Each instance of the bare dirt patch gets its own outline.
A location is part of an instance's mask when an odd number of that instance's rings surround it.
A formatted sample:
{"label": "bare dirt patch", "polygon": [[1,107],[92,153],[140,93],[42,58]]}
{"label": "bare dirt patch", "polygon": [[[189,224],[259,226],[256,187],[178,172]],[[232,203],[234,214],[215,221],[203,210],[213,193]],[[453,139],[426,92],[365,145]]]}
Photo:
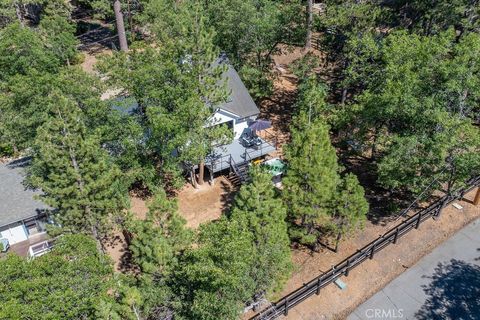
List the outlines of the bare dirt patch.
{"label": "bare dirt patch", "polygon": [[145,220],[148,210],[148,203],[147,205],[148,199],[135,195],[132,194],[130,197],[130,211],[133,213],[134,217],[140,220]]}
{"label": "bare dirt patch", "polygon": [[200,224],[221,218],[219,217],[228,210],[232,201],[234,194],[237,190],[225,177],[221,176],[216,178],[213,186],[206,182],[195,189],[192,185],[188,184],[179,192],[177,196],[179,208],[179,212],[187,221],[187,226],[191,228],[197,228]]}
{"label": "bare dirt patch", "polygon": [[108,48],[103,47],[103,46],[96,45],[90,50],[85,50],[81,53],[84,55],[84,59],[81,65],[82,70],[90,74],[96,74],[95,66],[97,63],[99,59],[99,57],[106,55],[110,55],[112,54],[112,50]]}
{"label": "bare dirt patch", "polygon": [[116,272],[129,273],[135,273],[139,272],[132,260],[132,256],[130,251],[128,249],[128,245],[123,234],[120,230],[115,230],[110,236],[102,241],[103,246],[106,254],[110,257],[113,262],[113,267]]}
{"label": "bare dirt patch", "polygon": [[312,71],[320,73],[321,69],[326,68],[326,57],[325,53],[316,49],[312,49],[304,52],[303,48],[281,45],[277,54],[272,57],[275,65],[274,71],[277,75],[274,82],[273,94],[269,97],[263,98],[259,104],[260,114],[259,118],[267,119],[272,122],[272,128],[267,130],[269,134],[275,136],[279,147],[277,152],[271,156],[283,157],[282,146],[290,141],[290,126],[293,114],[295,114],[295,103],[297,96],[298,78],[291,72],[290,67],[293,62],[303,57],[308,53],[318,57],[321,67]]}
{"label": "bare dirt patch", "polygon": [[[131,272],[137,272],[132,260],[131,252],[128,249],[128,245],[125,239],[125,237],[121,230],[116,230],[102,242],[105,251],[112,260],[113,262],[115,271],[124,273]],[[139,220],[144,220],[148,211],[147,202],[149,200],[134,193],[130,193],[130,210],[135,218]]]}
{"label": "bare dirt patch", "polygon": [[[225,177],[221,176],[215,179],[214,186],[206,182],[197,189],[188,183],[178,192],[177,197],[179,209],[179,214],[185,218],[187,222],[187,227],[194,229],[207,222],[218,219],[227,211],[237,190]],[[118,272],[129,273],[134,273],[138,272],[135,266],[132,262],[132,257],[122,232],[118,230],[102,242],[106,252],[110,257],[114,264],[114,270]],[[130,210],[135,218],[140,220],[144,220],[148,211],[148,198],[132,193],[130,196],[130,201],[131,205]]]}
{"label": "bare dirt patch", "polygon": [[[476,191],[472,191],[465,197],[464,201],[457,201],[464,209],[459,210],[450,205],[443,210],[441,217],[437,220],[430,219],[422,224],[418,230],[414,230],[400,239],[397,245],[391,246],[376,254],[375,259],[367,261],[352,271],[348,277],[341,277],[348,287],[342,291],[334,285],[326,287],[319,296],[313,296],[291,310],[285,319],[343,319],[359,305],[424,256],[467,224],[480,216],[480,207],[473,206],[472,201]],[[293,275],[280,295],[283,296],[294,290],[318,275],[328,270],[334,265],[353,253],[358,249],[385,232],[389,228],[376,224],[368,223],[364,231],[359,231],[341,243],[340,252],[336,254],[327,250],[316,253],[306,250],[296,250],[293,254],[293,259],[296,269]],[[387,227],[391,227],[395,224],[389,223]]]}

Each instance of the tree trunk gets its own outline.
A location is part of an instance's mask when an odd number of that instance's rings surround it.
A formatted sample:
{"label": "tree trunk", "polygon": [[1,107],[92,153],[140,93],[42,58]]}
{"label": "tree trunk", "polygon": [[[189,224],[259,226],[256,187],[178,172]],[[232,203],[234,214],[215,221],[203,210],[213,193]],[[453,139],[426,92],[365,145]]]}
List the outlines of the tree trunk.
{"label": "tree trunk", "polygon": [[347,97],[348,90],[347,88],[343,88],[342,92],[341,105],[344,105],[346,101]]}
{"label": "tree trunk", "polygon": [[22,15],[20,8],[20,3],[16,2],[15,4],[15,8],[17,19],[18,19],[21,26],[23,27],[25,26],[24,23]]}
{"label": "tree trunk", "polygon": [[341,240],[341,236],[342,236],[341,232],[339,231],[337,235],[335,246],[334,252],[337,253],[338,251],[339,241]]}
{"label": "tree trunk", "polygon": [[204,183],[204,174],[205,164],[203,160],[202,160],[199,165],[199,174],[198,181],[199,185],[203,185]]}
{"label": "tree trunk", "polygon": [[192,166],[190,173],[192,184],[196,190],[198,188],[197,183],[197,181],[195,175],[195,171],[193,167]]}
{"label": "tree trunk", "polygon": [[307,29],[306,40],[304,50],[309,50],[311,49],[312,35],[313,13],[313,0],[307,0]]}
{"label": "tree trunk", "polygon": [[103,261],[103,254],[105,253],[104,250],[103,246],[101,242],[100,237],[98,233],[97,227],[94,225],[92,225],[91,230],[92,234],[96,241],[96,247],[99,254],[100,260],[101,261]]}
{"label": "tree trunk", "polygon": [[138,312],[136,306],[135,308],[135,304],[133,304],[132,307],[133,310],[137,320],[141,320],[141,318]]}
{"label": "tree trunk", "polygon": [[115,0],[113,5],[115,14],[116,24],[119,41],[120,46],[120,50],[125,52],[128,50],[128,46],[127,42],[125,29],[124,24],[123,15],[121,9],[121,4],[119,0]]}
{"label": "tree trunk", "polygon": [[130,30],[130,35],[133,42],[135,38],[135,35],[133,25],[133,21],[131,11],[131,5],[130,0],[127,0],[128,19],[128,22]]}

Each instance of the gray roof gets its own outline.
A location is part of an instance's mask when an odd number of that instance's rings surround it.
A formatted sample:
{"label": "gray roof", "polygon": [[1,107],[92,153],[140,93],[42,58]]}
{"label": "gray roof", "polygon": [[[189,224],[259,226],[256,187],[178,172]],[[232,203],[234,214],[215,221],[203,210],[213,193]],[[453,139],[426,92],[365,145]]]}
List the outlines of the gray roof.
{"label": "gray roof", "polygon": [[0,227],[26,219],[36,216],[46,210],[48,206],[33,198],[35,194],[40,194],[40,192],[32,190],[25,186],[24,186],[23,182],[25,175],[24,171],[29,162],[29,159],[25,158],[13,161],[7,164],[0,164]]}
{"label": "gray roof", "polygon": [[230,94],[226,102],[218,107],[241,117],[247,117],[259,114],[259,110],[237,72],[230,63],[225,55],[221,55],[214,65],[223,64],[227,64],[227,70],[223,73],[222,77],[227,83],[227,88]]}

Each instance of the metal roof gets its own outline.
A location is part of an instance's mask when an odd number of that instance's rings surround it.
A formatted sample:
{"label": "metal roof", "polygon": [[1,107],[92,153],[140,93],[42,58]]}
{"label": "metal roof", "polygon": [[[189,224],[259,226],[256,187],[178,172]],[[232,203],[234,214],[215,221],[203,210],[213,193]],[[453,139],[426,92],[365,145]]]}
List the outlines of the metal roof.
{"label": "metal roof", "polygon": [[28,166],[29,160],[28,158],[15,160],[7,164],[0,164],[0,227],[7,225],[26,219],[37,216],[40,213],[49,208],[40,201],[34,199],[34,195],[41,193],[39,191],[35,191],[23,185],[23,181],[25,176],[25,167]]}
{"label": "metal roof", "polygon": [[222,75],[222,79],[227,82],[227,88],[229,91],[229,97],[226,102],[217,107],[237,115],[242,118],[257,115],[259,114],[259,110],[237,72],[231,64],[226,56],[222,54],[213,65],[226,64],[227,68],[225,72]]}

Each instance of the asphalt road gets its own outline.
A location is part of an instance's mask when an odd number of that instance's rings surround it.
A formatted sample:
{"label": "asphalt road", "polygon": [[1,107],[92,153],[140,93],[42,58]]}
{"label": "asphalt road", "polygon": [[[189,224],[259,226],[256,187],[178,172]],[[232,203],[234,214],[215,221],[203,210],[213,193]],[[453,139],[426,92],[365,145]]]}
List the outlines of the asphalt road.
{"label": "asphalt road", "polygon": [[357,308],[347,319],[351,320],[392,319],[414,319],[425,320],[448,319],[457,320],[462,319],[469,320],[480,319],[480,219],[477,219],[436,248],[417,263],[391,282],[387,286]]}

